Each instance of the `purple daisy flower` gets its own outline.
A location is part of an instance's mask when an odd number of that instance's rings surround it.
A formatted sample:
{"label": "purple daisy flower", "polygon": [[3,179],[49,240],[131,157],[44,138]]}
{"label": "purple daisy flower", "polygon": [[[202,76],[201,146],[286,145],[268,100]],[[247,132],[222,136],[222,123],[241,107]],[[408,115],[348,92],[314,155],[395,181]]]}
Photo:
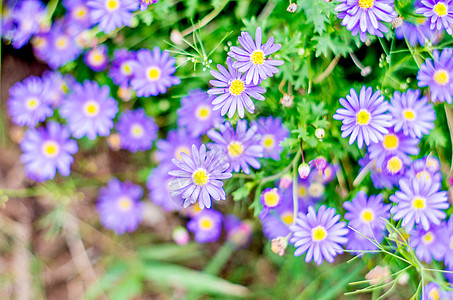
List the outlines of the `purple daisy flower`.
{"label": "purple daisy flower", "polygon": [[335,214],[335,208],[327,208],[323,204],[319,209],[317,213],[312,206],[308,207],[308,214],[299,213],[294,225],[290,225],[290,229],[293,234],[290,241],[297,248],[294,253],[296,257],[306,252],[305,262],[309,262],[312,260],[320,266],[324,259],[331,263],[333,262],[336,255],[344,252],[340,244],[344,244],[348,241],[345,236],[348,232],[345,222],[338,222],[341,216]]}
{"label": "purple daisy flower", "polygon": [[109,33],[118,28],[124,26],[130,26],[133,16],[132,12],[138,10],[138,2],[135,0],[90,0],[86,3],[90,9],[90,17],[93,23],[99,23],[99,30]]}
{"label": "purple daisy flower", "polygon": [[155,156],[157,160],[161,163],[173,165],[171,163],[171,159],[178,159],[179,161],[183,161],[180,153],[185,153],[191,157],[191,149],[193,144],[198,148],[202,141],[198,138],[194,138],[188,137],[188,132],[183,128],[178,128],[177,130],[173,130],[169,131],[166,140],[159,140],[156,142],[157,150]]}
{"label": "purple daisy flower", "polygon": [[147,9],[150,4],[154,4],[158,2],[160,0],[138,0],[138,1],[140,4],[140,10],[143,11]]}
{"label": "purple daisy flower", "polygon": [[261,203],[263,207],[259,215],[259,218],[262,219],[268,215],[270,210],[270,209],[274,209],[280,205],[282,205],[281,204],[283,200],[283,196],[281,192],[276,188],[266,188],[262,193],[260,197],[260,203]]}
{"label": "purple daisy flower", "polygon": [[[452,269],[453,267],[453,218],[450,216],[446,226],[446,230],[444,234],[445,236],[445,240],[446,252],[444,258],[444,262],[448,269]],[[453,274],[449,275],[453,277]]]}
{"label": "purple daisy flower", "polygon": [[37,129],[27,129],[25,136],[20,145],[23,152],[21,156],[21,160],[25,165],[26,174],[38,181],[50,180],[54,178],[57,170],[64,176],[68,176],[71,171],[70,167],[74,159],[72,155],[78,151],[78,147],[76,141],[70,139],[70,134],[67,128],[55,122],[49,121],[46,128],[41,127]]}
{"label": "purple daisy flower", "polygon": [[109,60],[107,52],[108,50],[107,46],[102,44],[95,47],[87,51],[84,56],[84,61],[87,65],[90,68],[94,71],[99,72],[104,70],[108,67]]}
{"label": "purple daisy flower", "polygon": [[343,207],[348,211],[345,215],[345,219],[349,220],[349,226],[353,228],[360,233],[371,238],[373,230],[384,231],[386,223],[384,219],[390,219],[390,212],[391,205],[384,204],[382,195],[372,195],[368,198],[366,192],[360,191],[355,195],[357,196],[350,201],[344,202]]}
{"label": "purple daisy flower", "polygon": [[381,243],[384,238],[383,231],[378,230],[374,229],[371,233],[366,234],[362,233],[363,232],[358,233],[352,230],[350,230],[346,237],[347,241],[346,249],[350,250],[357,255],[361,254],[365,251],[372,250],[377,250],[378,248],[374,243]]}
{"label": "purple daisy flower", "polygon": [[250,174],[250,166],[256,169],[260,169],[261,165],[257,158],[261,158],[263,155],[263,148],[260,143],[260,135],[258,134],[256,125],[247,129],[247,120],[238,120],[235,131],[230,122],[226,122],[220,126],[220,132],[213,130],[208,131],[208,137],[215,143],[207,143],[208,148],[216,150],[226,161],[230,163],[230,171],[238,172],[242,169],[245,174]]}
{"label": "purple daisy flower", "polygon": [[431,101],[434,102],[438,101],[442,102],[446,101],[448,104],[452,104],[453,89],[453,49],[449,48],[445,48],[440,55],[438,50],[433,51],[433,59],[429,58],[426,59],[424,64],[422,64],[417,75],[418,85],[420,87],[429,87],[431,92]]}
{"label": "purple daisy flower", "polygon": [[428,18],[428,22],[430,23],[430,29],[434,30],[435,29],[439,30],[445,29],[448,34],[452,35],[453,31],[451,27],[453,24],[453,5],[452,0],[422,0],[419,6],[416,10],[416,13],[423,14],[424,17]]}
{"label": "purple daisy flower", "polygon": [[206,147],[203,143],[198,151],[196,146],[192,144],[192,152],[190,156],[183,152],[181,154],[183,161],[172,159],[173,164],[179,169],[168,173],[175,177],[169,184],[173,196],[177,196],[182,195],[183,201],[182,206],[185,208],[192,204],[198,202],[201,209],[205,208],[211,208],[212,203],[212,199],[218,201],[227,199],[223,186],[222,180],[228,179],[232,177],[231,173],[227,171],[230,165],[221,158],[215,151],[210,151],[206,152]]}
{"label": "purple daisy flower", "polygon": [[172,166],[165,164],[160,164],[157,168],[153,169],[148,177],[146,185],[149,191],[149,199],[155,204],[162,207],[164,211],[168,212],[173,211],[178,211],[182,209],[182,207],[176,203],[182,203],[182,199],[178,199],[175,201],[171,196],[169,188],[169,181],[174,178],[167,173],[172,169]]}
{"label": "purple daisy flower", "polygon": [[204,91],[200,89],[196,89],[188,92],[188,95],[181,99],[181,108],[177,110],[178,118],[178,126],[185,126],[192,137],[198,137],[206,133],[209,129],[219,126],[223,121],[223,117],[221,116],[219,111],[213,111],[212,101],[215,96],[210,96]]}
{"label": "purple daisy flower", "polygon": [[30,41],[33,47],[33,51],[35,56],[40,60],[44,62],[46,62],[48,52],[51,46],[51,33],[49,32],[41,32],[36,34],[32,37]]}
{"label": "purple daisy flower", "polygon": [[264,117],[259,118],[256,122],[252,122],[251,125],[256,125],[258,129],[258,132],[261,136],[261,144],[264,150],[263,157],[266,158],[271,158],[275,160],[279,160],[283,148],[280,144],[283,140],[289,137],[289,131],[283,126],[280,118],[274,118],[270,116],[266,118]]}
{"label": "purple daisy flower", "polygon": [[208,94],[213,95],[218,95],[212,102],[215,110],[221,109],[221,115],[224,116],[228,111],[228,117],[232,118],[237,111],[240,118],[244,118],[244,108],[250,113],[254,113],[255,106],[251,98],[261,101],[265,100],[264,96],[260,94],[265,93],[265,89],[256,85],[257,84],[246,83],[246,75],[232,67],[233,61],[229,56],[227,59],[227,64],[228,70],[223,66],[219,64],[217,67],[219,71],[212,70],[211,75],[217,80],[210,80],[210,84],[215,87],[208,90]]}
{"label": "purple daisy flower", "polygon": [[177,77],[172,75],[176,71],[175,64],[175,58],[170,56],[168,50],[161,51],[159,47],[155,46],[152,51],[148,49],[142,49],[137,52],[137,59],[132,63],[133,75],[131,82],[131,86],[136,92],[137,96],[142,97],[156,96],[159,94],[164,94],[170,86],[181,84],[181,80]]}
{"label": "purple daisy flower", "polygon": [[432,41],[435,37],[435,31],[430,29],[430,25],[427,19],[418,19],[416,24],[409,21],[404,21],[402,26],[395,28],[395,34],[398,39],[406,39],[411,46],[414,47],[418,44],[424,47],[427,41]]}
{"label": "purple daisy flower", "polygon": [[158,127],[152,117],[146,115],[145,111],[141,108],[133,111],[129,110],[122,113],[119,118],[116,128],[120,136],[120,140],[121,148],[126,149],[132,152],[151,150],[153,142],[157,137]]}
{"label": "purple daisy flower", "polygon": [[416,90],[414,91],[409,89],[404,94],[396,91],[391,99],[391,103],[389,107],[389,111],[392,116],[391,123],[395,132],[403,131],[404,135],[409,135],[414,138],[421,138],[424,134],[428,134],[430,130],[434,128],[434,120],[437,118],[432,104],[428,103],[428,99],[425,95],[420,99],[420,90]]}
{"label": "purple daisy flower", "polygon": [[56,69],[62,66],[71,61],[75,60],[82,52],[82,48],[76,44],[74,36],[70,35],[66,30],[62,22],[55,22],[52,27],[49,33],[49,44],[47,48],[43,58],[52,69]]}
{"label": "purple daisy flower", "polygon": [[202,211],[197,214],[187,223],[187,227],[190,232],[194,233],[195,237],[195,241],[199,243],[203,243],[216,242],[219,238],[221,234],[222,228],[223,215],[219,212],[215,210],[211,209],[207,209]]}
{"label": "purple daisy flower", "polygon": [[15,26],[13,30],[13,34],[11,36],[11,41],[14,48],[18,49],[25,45],[34,34],[40,32],[40,23],[44,18],[46,14],[46,10],[44,4],[39,0],[30,0],[26,1],[14,2],[18,5],[12,9],[11,16],[11,21]]}
{"label": "purple daisy flower", "polygon": [[374,35],[382,38],[384,33],[388,32],[388,28],[383,22],[391,23],[397,15],[394,9],[394,0],[339,0],[342,2],[334,8],[338,13],[338,18],[343,20],[341,25],[346,26],[347,30],[351,31],[351,35],[355,36],[359,33],[361,41],[365,43],[367,36],[367,31],[370,35]]}
{"label": "purple daisy flower", "polygon": [[434,182],[441,183],[442,175],[439,171],[440,171],[440,163],[438,159],[434,157],[429,156],[413,161],[406,175],[409,178],[413,178],[415,177],[420,180],[423,176],[426,180],[430,179]]}
{"label": "purple daisy flower", "polygon": [[41,78],[35,76],[31,76],[20,82],[15,83],[9,90],[8,109],[14,123],[20,126],[26,126],[33,127],[47,118],[53,115],[53,110],[51,106],[52,103],[48,93],[51,91],[50,87],[43,83]]}
{"label": "purple daisy flower", "polygon": [[433,257],[436,261],[440,261],[443,259],[447,249],[446,245],[447,243],[445,235],[446,227],[443,221],[440,225],[436,226],[431,226],[429,230],[425,230],[417,226],[415,230],[412,230],[410,234],[409,243],[410,247],[414,248],[416,256],[427,263],[431,263]]}
{"label": "purple daisy flower", "polygon": [[233,64],[233,68],[237,69],[240,72],[245,73],[245,83],[248,84],[252,83],[258,85],[263,80],[269,77],[273,77],[273,74],[279,71],[276,67],[284,64],[283,60],[278,60],[266,59],[266,57],[277,51],[281,48],[281,44],[274,44],[274,38],[272,35],[264,45],[262,43],[262,32],[261,27],[258,26],[255,35],[255,42],[248,32],[242,32],[238,40],[242,48],[234,46],[231,47],[228,55],[236,60]]}
{"label": "purple daisy flower", "polygon": [[420,180],[415,177],[411,178],[403,178],[399,181],[400,189],[401,190],[390,196],[390,200],[397,204],[391,208],[391,213],[394,214],[393,219],[398,220],[402,219],[402,224],[400,225],[408,230],[411,230],[415,224],[423,226],[423,229],[428,230],[433,225],[439,225],[441,221],[446,217],[446,213],[441,210],[449,208],[447,192],[443,191],[439,191],[441,187],[439,183],[423,177]]}
{"label": "purple daisy flower", "polygon": [[384,100],[384,96],[381,96],[379,90],[373,93],[372,88],[363,86],[360,91],[359,96],[354,89],[350,89],[350,95],[340,99],[340,104],[345,108],[339,108],[333,116],[334,119],[341,120],[343,124],[341,128],[343,138],[350,136],[349,141],[350,146],[357,138],[358,146],[361,149],[364,141],[367,146],[372,142],[377,143],[385,138],[383,135],[388,133],[387,127],[389,127],[391,116],[386,113],[388,109],[388,102]]}
{"label": "purple daisy flower", "polygon": [[[362,168],[360,169],[360,173],[365,172],[364,169],[370,170],[370,176],[372,181],[375,188],[379,189],[386,188],[390,189],[394,186],[397,186],[400,178],[400,176],[389,175],[383,172],[382,168],[377,168],[375,160],[369,160],[369,155],[368,153],[362,158],[358,160],[359,164]],[[395,162],[395,170],[398,167],[397,162]]]}
{"label": "purple daisy flower", "polygon": [[71,93],[66,101],[62,103],[60,111],[61,116],[67,120],[70,131],[75,138],[80,138],[87,136],[89,140],[93,140],[98,136],[108,136],[114,125],[113,120],[118,112],[118,106],[117,101],[110,96],[110,90],[107,85],[101,86],[95,81],[85,80],[83,84],[75,84],[73,88],[73,93]]}
{"label": "purple daisy flower", "polygon": [[372,143],[368,148],[369,156],[371,160],[376,159],[376,165],[378,168],[382,168],[382,165],[385,159],[388,155],[398,155],[402,159],[405,164],[410,164],[411,160],[410,155],[417,155],[420,151],[418,146],[419,142],[419,139],[410,137],[405,135],[401,132],[396,132],[391,128],[388,133],[383,136],[383,140],[377,143]]}
{"label": "purple daisy flower", "polygon": [[121,87],[125,88],[128,87],[133,76],[133,68],[132,70],[133,63],[136,59],[136,55],[135,51],[129,51],[126,49],[118,49],[114,51],[112,63],[109,73],[110,78],[112,78],[113,82]]}
{"label": "purple daisy flower", "polygon": [[143,195],[143,191],[141,187],[132,183],[131,181],[122,182],[116,178],[111,178],[108,183],[107,186],[100,189],[97,207],[100,217],[100,221],[105,228],[113,230],[116,234],[120,235],[126,232],[132,232],[136,230],[143,218],[144,204],[140,200]]}
{"label": "purple daisy flower", "polygon": [[405,164],[404,160],[400,155],[396,154],[390,154],[385,157],[385,158],[381,166],[382,171],[385,175],[393,177],[398,177],[398,180],[403,176],[406,170],[407,164]]}
{"label": "purple daisy flower", "polygon": [[431,282],[426,285],[425,285],[423,289],[423,293],[421,297],[422,300],[436,300],[443,299],[441,300],[448,299],[452,299],[453,295],[451,291],[448,291],[442,290],[438,284],[434,282]]}
{"label": "purple daisy flower", "polygon": [[53,107],[59,107],[62,102],[67,99],[68,94],[72,87],[76,82],[75,78],[69,74],[62,75],[59,71],[47,71],[43,73],[42,78],[43,84],[48,87],[46,93],[50,99],[51,103]]}
{"label": "purple daisy flower", "polygon": [[87,4],[87,0],[63,0],[63,4],[67,11],[66,15],[68,27],[72,27],[75,31],[81,31],[90,28],[92,24],[90,18],[90,10]]}

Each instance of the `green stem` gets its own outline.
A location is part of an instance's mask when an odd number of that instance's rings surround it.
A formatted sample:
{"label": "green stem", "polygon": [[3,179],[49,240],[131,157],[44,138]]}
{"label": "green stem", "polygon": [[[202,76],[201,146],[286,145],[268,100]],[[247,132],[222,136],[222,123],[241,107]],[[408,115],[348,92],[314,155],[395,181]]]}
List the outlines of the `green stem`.
{"label": "green stem", "polygon": [[217,275],[221,270],[226,263],[234,252],[234,248],[232,244],[228,242],[226,242],[217,252],[205,268],[204,272],[208,274],[215,275]]}

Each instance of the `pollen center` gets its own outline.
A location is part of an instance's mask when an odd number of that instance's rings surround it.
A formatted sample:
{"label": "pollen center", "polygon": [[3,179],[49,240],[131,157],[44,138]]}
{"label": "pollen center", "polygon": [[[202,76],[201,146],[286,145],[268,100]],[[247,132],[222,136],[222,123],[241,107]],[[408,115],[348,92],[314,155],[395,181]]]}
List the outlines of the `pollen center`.
{"label": "pollen center", "polygon": [[245,90],[245,86],[243,82],[244,81],[238,80],[240,79],[236,79],[232,81],[230,85],[229,90],[232,95],[236,95],[237,96],[241,94]]}
{"label": "pollen center", "polygon": [[192,177],[193,182],[197,185],[199,186],[203,186],[207,184],[209,179],[209,175],[205,169],[201,169],[201,168],[193,172]]}
{"label": "pollen center", "polygon": [[201,217],[199,221],[199,227],[204,230],[209,230],[213,227],[213,223],[212,219],[211,219],[207,217]]}
{"label": "pollen center", "polygon": [[118,206],[121,211],[129,211],[132,206],[132,200],[128,197],[124,196],[120,198],[119,198],[118,202]]}
{"label": "pollen center", "polygon": [[299,198],[301,198],[307,196],[307,190],[305,186],[300,185],[298,190],[298,194]]}
{"label": "pollen center", "polygon": [[360,8],[366,9],[371,8],[372,8],[374,4],[374,0],[359,0],[358,4]]}
{"label": "pollen center", "polygon": [[453,249],[453,235],[450,239],[450,249]]}
{"label": "pollen center", "polygon": [[425,201],[427,201],[423,198],[419,197],[415,197],[412,201],[412,204],[413,208],[417,209],[421,209],[425,208]]}
{"label": "pollen center", "polygon": [[55,157],[58,155],[59,151],[59,146],[56,142],[52,141],[47,141],[43,144],[42,149],[42,151],[45,156],[51,158]]}
{"label": "pollen center", "polygon": [[274,147],[275,141],[274,136],[270,134],[267,134],[263,136],[262,141],[261,143],[264,148],[268,149],[272,149]]}
{"label": "pollen center", "polygon": [[207,120],[205,119],[209,118],[211,112],[209,108],[206,106],[203,105],[199,107],[198,108],[196,111],[196,117],[201,120]]}
{"label": "pollen center", "polygon": [[424,244],[431,244],[434,240],[434,234],[433,236],[432,232],[428,232],[422,236],[422,240]]}
{"label": "pollen center", "polygon": [[412,121],[415,117],[415,113],[414,111],[409,109],[405,109],[404,111],[403,109],[403,117],[405,120]]}
{"label": "pollen center", "polygon": [[271,208],[274,207],[278,205],[280,201],[280,197],[277,192],[277,189],[272,189],[274,190],[269,191],[264,194],[264,201],[266,206]]}
{"label": "pollen center", "polygon": [[426,180],[424,181],[429,181],[427,180],[431,177],[430,176],[429,172],[428,172],[424,170],[423,171],[419,171],[416,175],[416,176],[419,181],[422,177]]}
{"label": "pollen center", "polygon": [[138,138],[142,137],[144,133],[144,130],[142,125],[138,124],[135,124],[131,126],[130,133],[131,133],[133,137]]}
{"label": "pollen center", "polygon": [[369,209],[363,209],[361,213],[361,219],[364,223],[368,223],[374,220],[374,212]]}
{"label": "pollen center", "polygon": [[439,289],[434,287],[434,288],[431,289],[428,294],[428,299],[431,300],[438,300],[440,299],[439,290]]}
{"label": "pollen center", "polygon": [[399,140],[397,136],[393,134],[387,134],[384,139],[382,143],[385,149],[388,150],[393,150],[397,148],[399,144]]}
{"label": "pollen center", "polygon": [[130,64],[127,62],[126,62],[121,65],[121,72],[125,75],[130,75],[132,74],[132,70]]}
{"label": "pollen center", "polygon": [[281,220],[287,225],[291,225],[293,222],[293,216],[292,212],[286,212],[282,214],[281,215]]}
{"label": "pollen center", "polygon": [[256,50],[251,54],[250,58],[253,64],[256,65],[261,65],[263,64],[265,59],[264,52],[261,50]]}
{"label": "pollen center", "polygon": [[190,149],[185,146],[181,146],[177,148],[175,152],[175,157],[181,161],[183,160],[181,154],[182,153],[186,153],[188,156],[190,153]]}
{"label": "pollen center", "polygon": [[146,74],[149,81],[156,81],[160,78],[161,72],[161,70],[159,68],[155,67],[150,67],[149,69],[148,67]]}
{"label": "pollen center", "polygon": [[65,36],[59,36],[55,41],[55,45],[57,49],[62,50],[67,48],[68,42],[68,38]]}
{"label": "pollen center", "polygon": [[29,97],[26,102],[26,108],[29,110],[33,110],[37,109],[40,103],[39,99],[36,97]]}
{"label": "pollen center", "polygon": [[401,170],[403,166],[403,162],[402,161],[399,157],[395,156],[394,156],[388,160],[386,167],[389,172],[393,173],[397,173]]}
{"label": "pollen center", "polygon": [[73,14],[73,16],[77,19],[82,20],[86,17],[87,13],[87,11],[86,7],[82,6],[78,6],[78,7],[74,9]]}
{"label": "pollen center", "polygon": [[107,0],[106,2],[106,6],[107,10],[112,11],[116,10],[117,8],[118,10],[119,5],[119,1],[117,0]]}
{"label": "pollen center", "polygon": [[315,241],[320,241],[324,240],[327,236],[327,234],[326,229],[322,226],[320,225],[312,229],[312,240]]}
{"label": "pollen center", "polygon": [[362,125],[368,125],[370,121],[371,117],[371,115],[368,110],[364,109],[362,109],[357,113],[356,118],[357,124]]}
{"label": "pollen center", "polygon": [[433,76],[433,79],[437,84],[442,85],[447,85],[449,82],[449,75],[447,71],[443,69],[440,69],[435,72]]}
{"label": "pollen center", "polygon": [[243,144],[238,141],[232,141],[228,146],[228,152],[230,156],[234,158],[239,156],[243,153],[244,149]]}
{"label": "pollen center", "polygon": [[436,14],[441,17],[446,15],[448,13],[448,9],[444,2],[440,2],[436,4],[433,9]]}
{"label": "pollen center", "polygon": [[93,117],[97,115],[98,115],[99,111],[99,104],[96,102],[92,100],[88,101],[87,101],[84,106],[84,111],[86,116]]}

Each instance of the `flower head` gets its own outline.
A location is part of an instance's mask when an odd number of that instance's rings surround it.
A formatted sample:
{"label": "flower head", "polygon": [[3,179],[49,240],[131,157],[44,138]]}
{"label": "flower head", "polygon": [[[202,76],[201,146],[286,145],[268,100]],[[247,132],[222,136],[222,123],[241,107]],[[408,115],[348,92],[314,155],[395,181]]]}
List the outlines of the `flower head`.
{"label": "flower head", "polygon": [[154,4],[158,2],[160,0],[138,0],[138,1],[140,4],[140,10],[142,10],[142,11],[147,9],[150,4]]}
{"label": "flower head", "polygon": [[275,160],[279,160],[283,148],[280,144],[283,140],[289,136],[289,131],[283,126],[280,118],[274,118],[270,116],[268,117],[261,117],[255,122],[251,122],[251,126],[256,125],[258,130],[257,132],[261,135],[261,144],[264,150],[263,155],[264,158],[271,158]]}
{"label": "flower head", "polygon": [[430,23],[430,29],[434,30],[435,29],[439,30],[445,29],[449,35],[453,35],[453,31],[451,27],[453,24],[453,5],[452,0],[422,0],[419,6],[416,10],[416,13],[423,14],[424,17],[428,18],[428,22]]}
{"label": "flower head", "polygon": [[260,202],[263,206],[263,208],[260,213],[259,218],[262,219],[267,216],[270,210],[275,208],[279,206],[283,201],[283,196],[281,192],[276,188],[266,188],[262,193],[260,197]]}
{"label": "flower head", "polygon": [[195,237],[195,241],[199,243],[205,243],[214,242],[218,240],[221,234],[222,228],[223,215],[219,212],[215,210],[211,209],[207,209],[202,211],[197,214],[187,223],[187,227],[190,232],[194,233]]}
{"label": "flower head", "polygon": [[108,49],[107,46],[102,44],[95,47],[87,51],[84,56],[84,61],[87,65],[90,68],[94,71],[99,72],[104,70],[107,68],[109,61],[108,52],[107,54]]}
{"label": "flower head", "polygon": [[276,52],[281,48],[281,44],[274,44],[274,38],[271,36],[263,46],[262,41],[262,32],[261,27],[258,26],[255,34],[255,42],[248,32],[242,32],[238,40],[242,48],[234,46],[232,46],[228,55],[237,60],[233,64],[233,68],[237,68],[238,72],[245,73],[245,83],[249,85],[252,81],[256,86],[263,80],[274,75],[273,74],[278,72],[278,68],[275,67],[283,64],[283,60],[274,60],[266,58],[268,56]]}
{"label": "flower head", "polygon": [[16,6],[12,10],[11,14],[12,28],[11,41],[14,48],[18,49],[25,45],[29,40],[33,34],[38,33],[40,29],[40,23],[44,18],[46,14],[46,10],[44,4],[39,0],[30,0],[26,1],[13,2]]}
{"label": "flower head", "polygon": [[388,176],[393,177],[400,177],[405,173],[407,165],[401,155],[397,154],[388,154],[385,158],[381,166],[382,173],[383,173]]}
{"label": "flower head", "polygon": [[411,46],[414,47],[418,44],[425,47],[426,42],[434,39],[435,35],[435,31],[430,28],[430,24],[427,19],[418,19],[421,21],[418,23],[414,23],[405,20],[401,26],[395,29],[395,34],[398,39],[406,39]]}
{"label": "flower head", "polygon": [[348,241],[345,236],[348,232],[345,222],[338,222],[341,215],[335,215],[335,208],[327,208],[323,204],[319,209],[317,213],[312,206],[308,207],[308,214],[299,213],[295,225],[291,225],[290,229],[293,234],[290,241],[297,248],[294,254],[296,256],[306,253],[305,261],[309,263],[312,259],[320,266],[324,259],[331,263],[333,262],[336,255],[344,252],[340,244],[344,244]]}
{"label": "flower head", "polygon": [[431,156],[427,156],[416,160],[412,162],[408,171],[407,172],[406,177],[411,178],[416,178],[420,180],[422,179],[422,177],[426,180],[430,179],[434,182],[440,183],[442,179],[442,174],[438,171],[440,171],[440,161],[436,158]]}
{"label": "flower head", "polygon": [[229,164],[222,159],[215,151],[210,151],[206,152],[206,147],[203,143],[199,149],[193,144],[190,156],[183,152],[181,154],[182,161],[175,159],[171,160],[178,169],[168,173],[175,178],[169,182],[169,185],[172,196],[182,196],[182,201],[181,205],[186,208],[191,204],[198,202],[201,209],[205,207],[211,208],[212,203],[212,199],[218,201],[227,199],[223,186],[222,180],[231,178],[232,174],[227,171]]}
{"label": "flower head", "polygon": [[138,10],[138,2],[135,0],[90,0],[86,3],[90,9],[90,16],[93,23],[99,23],[99,30],[109,33],[118,28],[124,26],[129,26],[133,18],[132,12]]}
{"label": "flower head", "polygon": [[73,30],[80,31],[91,28],[92,23],[90,17],[90,9],[87,5],[87,0],[64,0],[63,3],[67,11],[66,17],[68,21],[68,27],[72,28]]}
{"label": "flower head", "polygon": [[76,81],[72,75],[68,74],[63,75],[57,71],[47,71],[43,73],[42,78],[43,84],[48,87],[46,93],[51,101],[51,105],[54,107],[59,107],[62,102],[67,99],[68,95]]}
{"label": "flower head", "polygon": [[216,95],[216,97],[212,102],[215,110],[221,109],[221,115],[224,116],[228,111],[228,117],[232,118],[237,111],[240,118],[244,118],[244,109],[251,113],[255,111],[255,106],[251,98],[261,101],[265,100],[264,96],[260,94],[265,93],[265,89],[254,84],[250,83],[246,83],[246,75],[234,68],[233,67],[233,61],[229,56],[227,59],[227,64],[228,70],[221,65],[217,65],[218,71],[212,70],[211,75],[217,79],[213,80],[210,80],[210,84],[214,87],[208,90],[208,94],[212,95]]}
{"label": "flower head", "polygon": [[431,226],[428,231],[418,226],[412,231],[410,235],[409,242],[410,247],[414,248],[416,256],[420,259],[428,263],[431,263],[433,257],[436,260],[441,261],[446,253],[447,247],[446,237],[445,236],[446,226],[443,221],[441,224],[436,226]]}
{"label": "flower head", "polygon": [[129,51],[126,49],[118,49],[114,51],[112,63],[109,73],[110,78],[112,78],[113,82],[121,87],[125,88],[128,87],[133,76],[133,68],[132,70],[133,65],[136,60],[136,53],[133,51]]}
{"label": "flower head", "polygon": [[167,173],[172,169],[173,165],[165,164],[161,164],[154,169],[153,169],[148,177],[146,185],[149,191],[149,199],[155,204],[162,207],[163,210],[167,212],[174,211],[178,211],[182,209],[182,206],[178,204],[183,201],[179,198],[175,200],[171,195],[169,188],[169,181],[174,178]]}
{"label": "flower head", "polygon": [[333,118],[337,120],[342,120],[343,124],[341,128],[343,138],[349,136],[349,144],[352,144],[357,138],[358,146],[361,149],[364,143],[369,146],[371,142],[376,143],[384,139],[384,134],[387,134],[390,123],[391,116],[387,114],[388,104],[381,95],[379,91],[373,93],[372,88],[363,86],[360,91],[359,96],[354,89],[350,89],[350,95],[340,99],[340,104],[345,108],[338,108]]}
{"label": "flower head", "polygon": [[156,159],[162,164],[171,164],[171,159],[177,159],[180,161],[182,161],[181,153],[185,153],[190,156],[191,152],[192,145],[194,145],[198,148],[202,141],[198,138],[194,138],[188,137],[188,132],[183,128],[179,128],[176,130],[170,130],[165,140],[159,140],[156,142],[157,150],[156,155]]}
{"label": "flower head", "polygon": [[108,183],[107,186],[100,189],[97,207],[100,217],[100,221],[105,228],[113,230],[115,233],[120,235],[126,232],[132,232],[136,230],[143,217],[144,204],[140,200],[143,195],[143,191],[141,187],[132,183],[131,181],[122,182],[116,178],[111,178]]}
{"label": "flower head", "polygon": [[119,118],[116,128],[120,136],[121,148],[126,149],[132,152],[151,150],[153,142],[157,137],[158,126],[157,126],[152,117],[146,115],[145,111],[141,108],[133,111],[128,110],[122,113]]}

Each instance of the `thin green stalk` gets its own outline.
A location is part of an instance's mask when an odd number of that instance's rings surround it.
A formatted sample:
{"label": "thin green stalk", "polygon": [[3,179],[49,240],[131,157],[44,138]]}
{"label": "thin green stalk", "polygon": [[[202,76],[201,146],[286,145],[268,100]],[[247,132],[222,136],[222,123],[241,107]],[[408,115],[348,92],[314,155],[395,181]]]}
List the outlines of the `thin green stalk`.
{"label": "thin green stalk", "polygon": [[234,252],[234,248],[232,244],[228,242],[226,242],[217,252],[214,257],[213,257],[205,268],[204,272],[208,274],[215,275],[217,275],[221,270]]}

